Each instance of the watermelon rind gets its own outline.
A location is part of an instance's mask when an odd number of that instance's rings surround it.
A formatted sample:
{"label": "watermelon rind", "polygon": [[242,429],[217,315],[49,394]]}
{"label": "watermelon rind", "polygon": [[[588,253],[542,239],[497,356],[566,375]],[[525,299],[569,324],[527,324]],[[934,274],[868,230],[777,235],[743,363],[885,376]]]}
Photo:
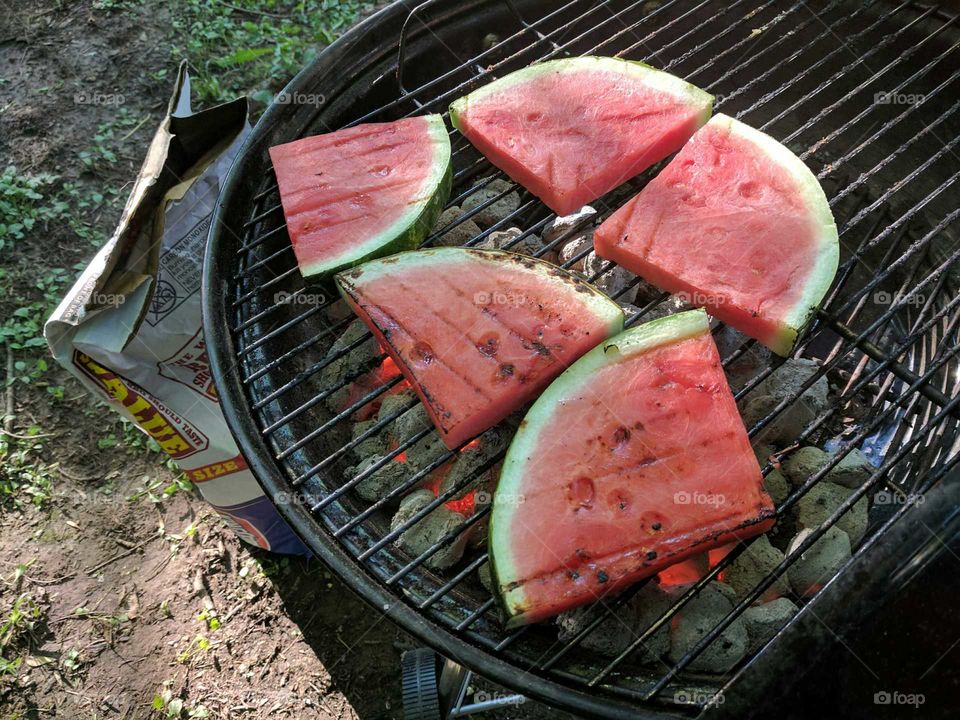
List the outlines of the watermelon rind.
{"label": "watermelon rind", "polygon": [[783,327],[774,337],[763,339],[770,349],[784,357],[791,353],[799,336],[812,319],[833,282],[839,263],[839,240],[837,227],[825,192],[814,174],[800,158],[774,138],[742,122],[723,114],[716,114],[710,124],[728,128],[732,135],[752,144],[772,162],[793,177],[810,216],[819,227],[814,240],[818,245],[815,263],[804,283],[801,297],[789,312],[781,320]]}
{"label": "watermelon rind", "polygon": [[[515,553],[522,553],[524,549],[511,547],[509,530],[513,522],[524,522],[520,516],[525,510],[522,500],[526,465],[535,459],[536,450],[541,433],[550,431],[553,414],[569,398],[589,387],[593,376],[599,369],[627,357],[642,354],[662,346],[677,343],[709,332],[709,320],[705,310],[697,309],[667,316],[629,329],[604,341],[581,357],[551,383],[529,409],[509,447],[503,463],[497,488],[493,498],[489,527],[489,553],[494,592],[507,618],[507,628],[525,624],[524,614],[515,609],[523,606],[524,590],[522,586],[503,589],[517,578],[513,557]],[[510,500],[498,503],[498,496]]]}
{"label": "watermelon rind", "polygon": [[642,62],[599,56],[572,57],[547,61],[529,66],[498,79],[455,101],[449,106],[451,122],[456,129],[461,130],[460,117],[467,110],[470,103],[479,101],[493,93],[504,91],[530,81],[544,74],[590,70],[614,72],[629,76],[649,86],[678,97],[688,104],[702,107],[698,117],[698,127],[710,118],[714,98],[710,94],[672,74],[656,69]]}
{"label": "watermelon rind", "polygon": [[317,262],[301,264],[300,269],[304,277],[328,275],[373,259],[416,248],[430,233],[449,198],[452,186],[452,167],[449,135],[442,116],[435,114],[424,116],[427,125],[427,131],[435,147],[435,154],[430,170],[417,196],[423,198],[418,202],[412,203],[390,226],[360,244],[332,257]]}

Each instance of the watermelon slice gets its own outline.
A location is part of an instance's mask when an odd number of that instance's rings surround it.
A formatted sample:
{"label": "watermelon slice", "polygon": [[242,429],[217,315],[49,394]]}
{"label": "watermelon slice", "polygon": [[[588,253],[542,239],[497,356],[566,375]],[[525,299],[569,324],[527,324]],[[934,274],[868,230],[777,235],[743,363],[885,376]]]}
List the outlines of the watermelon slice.
{"label": "watermelon slice", "polygon": [[533,398],[574,360],[602,340],[623,330],[624,314],[617,304],[584,282],[546,262],[513,253],[460,248],[435,248],[376,260],[335,276],[342,296],[368,326],[416,390],[448,448],[454,449],[500,421]]}
{"label": "watermelon slice", "polygon": [[449,196],[452,180],[450,138],[439,114],[387,123],[365,124],[272,147],[269,151],[276,175],[288,231],[300,270],[305,277],[330,273],[378,257],[416,247],[431,230]]}
{"label": "watermelon slice", "polygon": [[450,107],[451,121],[483,155],[539,198],[560,216],[568,215],[677,151],[710,116],[713,96],[676,77],[643,64],[614,58],[589,56],[548,61],[514,72],[454,102]]}
{"label": "watermelon slice", "polygon": [[551,384],[529,410],[507,453],[492,508],[489,545],[495,583],[511,627],[540,620],[591,601],[708,549],[767,531],[774,522],[774,505],[763,488],[761,472],[722,370],[704,311],[693,309],[632,328],[592,349]]}
{"label": "watermelon slice", "polygon": [[596,253],[615,262],[661,288],[679,295],[694,305],[707,307],[715,316],[782,355],[788,355],[832,283],[839,262],[838,234],[826,196],[813,174],[793,153],[772,138],[728,116],[718,115],[705,125],[650,184],[600,226],[594,236]]}

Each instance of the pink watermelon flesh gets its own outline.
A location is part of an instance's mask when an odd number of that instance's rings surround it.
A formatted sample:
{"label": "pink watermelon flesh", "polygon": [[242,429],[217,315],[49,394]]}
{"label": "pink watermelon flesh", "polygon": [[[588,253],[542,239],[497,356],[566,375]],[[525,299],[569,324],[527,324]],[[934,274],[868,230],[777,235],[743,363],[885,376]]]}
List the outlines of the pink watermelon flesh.
{"label": "pink watermelon flesh", "polygon": [[416,390],[448,448],[455,449],[527,403],[574,360],[597,343],[622,329],[624,316],[618,305],[585,283],[550,264],[512,253],[458,248],[437,248],[382,258],[336,276],[339,289],[351,307],[368,326]]}
{"label": "pink watermelon flesh", "polygon": [[709,116],[713,97],[680,79],[638,63],[603,57],[585,57],[550,61],[515,72],[451,104],[451,121],[484,156],[560,215],[570,214],[678,150]]}
{"label": "pink watermelon flesh", "polygon": [[306,138],[270,149],[289,235],[302,275],[310,276],[351,266],[367,258],[413,248],[425,237],[449,193],[450,146],[446,128],[438,115],[405,119],[389,123],[367,124]]}
{"label": "pink watermelon flesh", "polygon": [[675,315],[625,331],[584,356],[550,386],[529,411],[509,449],[494,500],[490,528],[490,547],[495,580],[511,626],[538,621],[597,599],[706,550],[764,532],[773,525],[774,507],[763,487],[761,473],[727,382],[702,309]]}
{"label": "pink watermelon flesh", "polygon": [[712,314],[784,355],[791,351],[798,335],[826,293],[836,271],[838,258],[837,233],[829,206],[817,181],[801,161],[776,141],[728,117],[719,114],[703,127],[655,179],[599,227],[594,238],[596,252],[669,292],[679,294],[692,304],[708,308]]}

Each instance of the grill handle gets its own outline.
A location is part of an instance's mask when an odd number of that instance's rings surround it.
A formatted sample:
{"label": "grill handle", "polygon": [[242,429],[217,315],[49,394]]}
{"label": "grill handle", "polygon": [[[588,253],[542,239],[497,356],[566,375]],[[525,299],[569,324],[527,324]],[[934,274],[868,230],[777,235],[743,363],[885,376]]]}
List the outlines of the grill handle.
{"label": "grill handle", "polygon": [[[415,17],[424,27],[429,29],[426,23],[418,17],[419,13],[442,0],[426,0],[412,9],[403,24],[399,38],[396,76],[398,88],[403,95],[407,96],[411,94],[404,86],[403,78],[406,54],[406,45],[409,28]],[[499,0],[505,4],[521,25],[526,28],[530,27],[526,22],[512,0]],[[416,98],[412,99],[419,108],[423,105]]]}

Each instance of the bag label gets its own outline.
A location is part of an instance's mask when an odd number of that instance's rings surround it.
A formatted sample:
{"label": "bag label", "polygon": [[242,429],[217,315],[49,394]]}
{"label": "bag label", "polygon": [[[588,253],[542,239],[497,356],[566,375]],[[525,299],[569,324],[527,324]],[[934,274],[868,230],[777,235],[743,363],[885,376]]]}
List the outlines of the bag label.
{"label": "bag label", "polygon": [[100,388],[110,400],[126,409],[140,427],[157,442],[164,451],[175,459],[182,459],[204,450],[209,446],[209,438],[193,425],[180,416],[168,409],[165,405],[143,388],[100,365],[84,353],[74,350],[73,361],[77,368]]}

